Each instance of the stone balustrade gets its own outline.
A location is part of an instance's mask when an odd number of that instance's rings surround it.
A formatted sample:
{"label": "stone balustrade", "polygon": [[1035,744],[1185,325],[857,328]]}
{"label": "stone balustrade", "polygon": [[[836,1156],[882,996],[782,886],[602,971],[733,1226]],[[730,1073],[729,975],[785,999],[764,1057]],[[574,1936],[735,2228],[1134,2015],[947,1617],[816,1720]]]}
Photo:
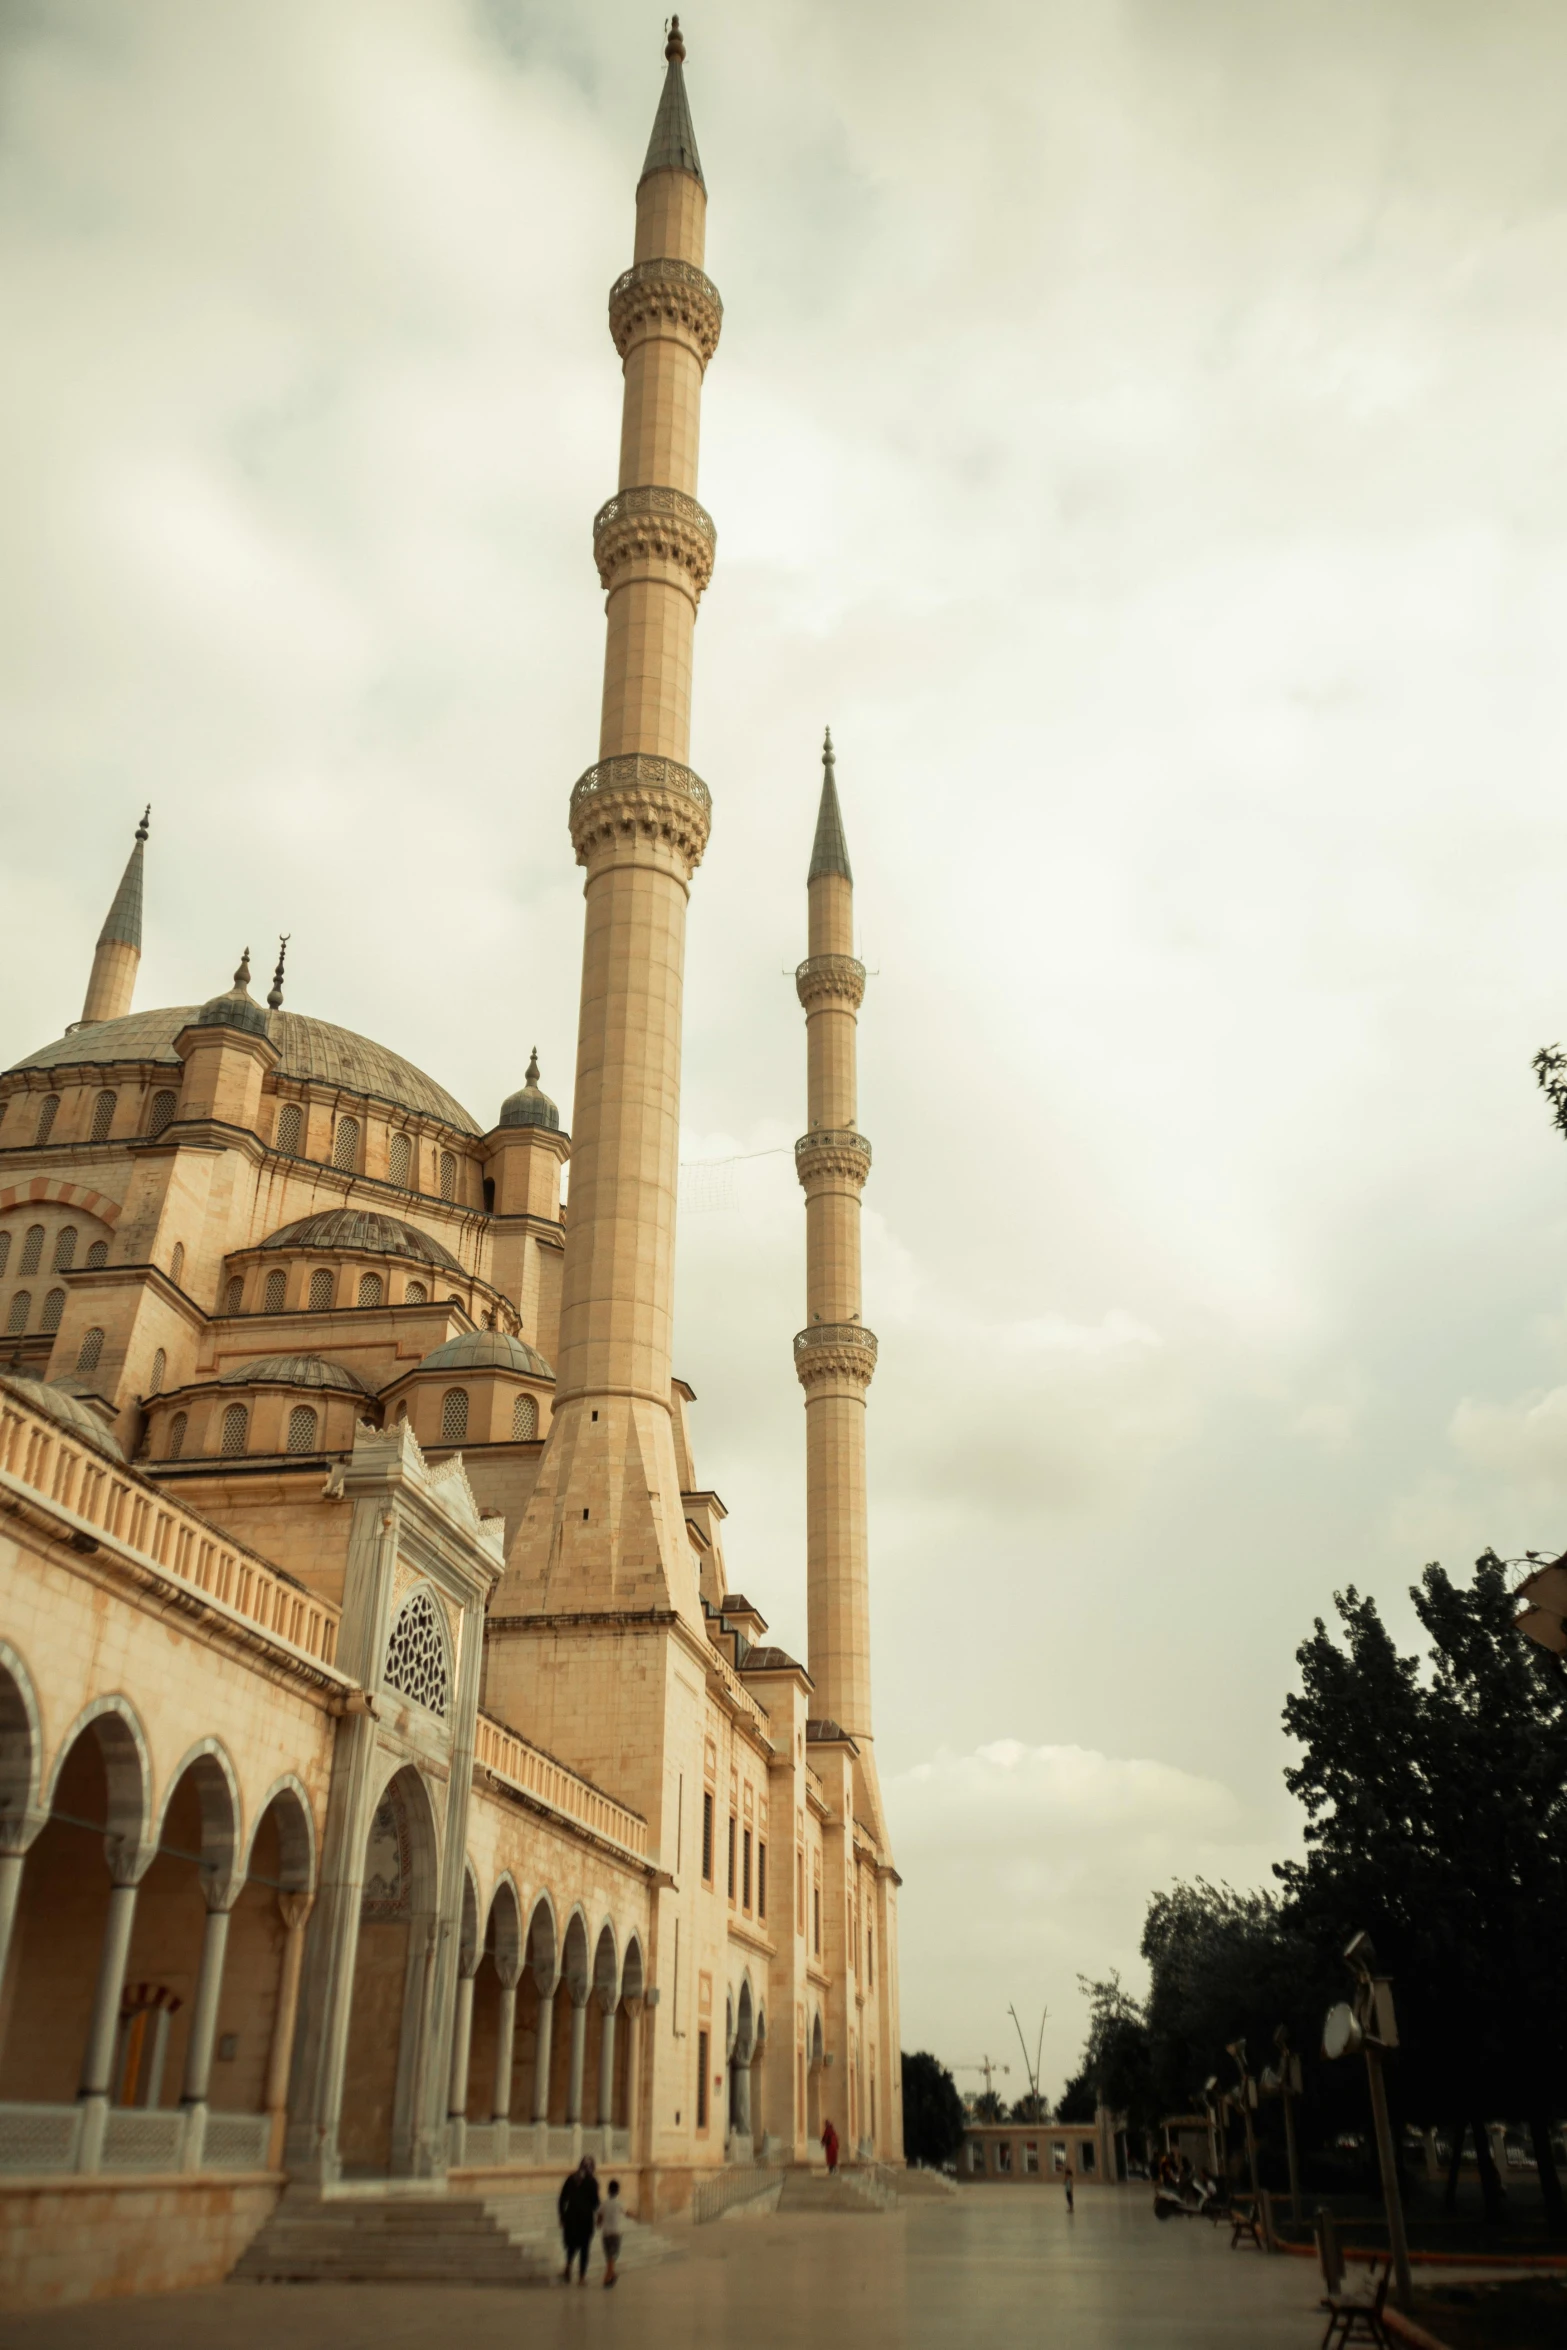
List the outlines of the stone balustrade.
{"label": "stone balustrade", "polygon": [[646,1821],[522,1739],[514,1732],[481,1712],[477,1721],[475,1765],[503,1783],[517,1788],[535,1801],[645,1862],[649,1846]]}

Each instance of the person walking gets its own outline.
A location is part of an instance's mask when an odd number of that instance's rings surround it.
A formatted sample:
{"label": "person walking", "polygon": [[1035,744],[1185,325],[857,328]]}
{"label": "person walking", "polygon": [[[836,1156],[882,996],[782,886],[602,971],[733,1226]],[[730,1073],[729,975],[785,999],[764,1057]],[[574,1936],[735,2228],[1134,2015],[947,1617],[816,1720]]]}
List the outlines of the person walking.
{"label": "person walking", "polygon": [[602,2236],[606,2264],[605,2287],[611,2287],[617,2282],[617,2267],[621,2249],[623,2208],[620,2199],[620,2185],[618,2179],[610,2179],[606,2199],[598,2214],[598,2223]]}
{"label": "person walking", "polygon": [[587,2261],[594,2233],[600,2198],[593,2157],[585,2156],[563,2184],[558,2200],[558,2211],[565,2251],[563,2282],[570,2283],[573,2259],[579,2262],[579,2283],[585,2285]]}
{"label": "person walking", "polygon": [[1066,2165],[1064,2173],[1065,2202],[1068,2215],[1072,2214],[1075,2208],[1074,2195],[1074,2171],[1070,2158]]}
{"label": "person walking", "polygon": [[835,2173],[838,2164],[839,2142],[837,2133],[829,2118],[825,2124],[820,2141],[825,2152],[826,2164],[829,2175]]}

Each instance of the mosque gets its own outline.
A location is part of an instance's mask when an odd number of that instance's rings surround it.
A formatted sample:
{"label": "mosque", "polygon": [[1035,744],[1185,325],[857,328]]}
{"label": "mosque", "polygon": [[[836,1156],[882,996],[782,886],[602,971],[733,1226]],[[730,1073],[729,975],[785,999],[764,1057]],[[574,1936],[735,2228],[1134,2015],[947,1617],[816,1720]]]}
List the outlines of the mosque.
{"label": "mosque", "polygon": [[714,562],[715,526],[696,498],[699,401],[723,312],[703,265],[706,201],[676,19],[636,204],[635,255],[608,298],[625,384],[618,488],[592,526],[608,624],[599,754],[569,794],[569,838],[586,880],[580,1021],[570,1135],[533,1062],[487,1124],[396,1052],[286,1005],[283,957],[263,1001],[246,953],[230,986],[192,1006],[135,1009],[149,825],[144,818],[95,951],[80,1020],[0,1077],[0,2279],[12,2306],[218,2278],[292,2213],[379,2196],[407,2219],[499,2185],[543,2195],[585,2150],[615,2164],[643,2218],[677,2211],[738,2165],[812,2163],[828,2118],[854,2161],[901,2161],[896,1877],[873,1757],[864,1428],[877,1341],[861,1320],[859,1215],[871,1148],[857,1128],[853,885],[829,738],[806,892],[807,1125],[795,1153],[806,1205],[806,1315],[792,1346],[806,1420],[808,1659],[770,1645],[761,1609],[728,1582],[723,1502],[697,1475],[691,1389],[673,1372],[672,1322],[685,912],[711,824],[709,789],[687,764],[694,619]]}

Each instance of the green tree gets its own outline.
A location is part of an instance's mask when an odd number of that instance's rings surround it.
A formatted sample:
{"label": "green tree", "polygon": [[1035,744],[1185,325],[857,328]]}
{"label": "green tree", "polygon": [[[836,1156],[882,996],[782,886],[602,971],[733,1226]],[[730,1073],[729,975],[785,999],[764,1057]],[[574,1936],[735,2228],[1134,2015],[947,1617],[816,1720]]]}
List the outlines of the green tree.
{"label": "green tree", "polygon": [[1132,2128],[1143,2129],[1153,2120],[1147,2019],[1142,2005],[1126,1990],[1114,1970],[1105,1980],[1079,1979],[1079,1986],[1089,2000],[1089,2026],[1079,2072],[1068,2082],[1058,2109],[1061,2120],[1092,2120],[1100,2103],[1126,2115]]}
{"label": "green tree", "polygon": [[935,2168],[957,2157],[962,2141],[965,2118],[963,2102],[950,2071],[928,2052],[903,2053],[901,2061],[905,2159]]}

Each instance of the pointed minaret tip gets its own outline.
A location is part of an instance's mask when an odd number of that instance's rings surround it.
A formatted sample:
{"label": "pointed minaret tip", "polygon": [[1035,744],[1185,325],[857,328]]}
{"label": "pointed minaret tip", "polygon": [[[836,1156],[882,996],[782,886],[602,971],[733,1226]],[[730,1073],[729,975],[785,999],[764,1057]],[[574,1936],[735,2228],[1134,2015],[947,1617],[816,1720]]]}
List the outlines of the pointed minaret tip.
{"label": "pointed minaret tip", "polygon": [[135,833],[132,850],[97,943],[100,947],[109,944],[128,946],[140,953],[142,941],[143,889],[143,848],[149,834],[150,803]]}
{"label": "pointed minaret tip", "polygon": [[837,875],[852,884],[853,878],[835,780],[835,755],[829,726],[825,731],[822,755],[823,781],[816,829],[808,875],[808,884],[826,875]]}
{"label": "pointed minaret tip", "polygon": [[266,1000],[270,1011],[277,1011],[283,1006],[283,989],[286,948],[291,934],[281,934],[279,940],[280,951],[274,974],[272,987]]}
{"label": "pointed minaret tip", "polygon": [[538,1085],[540,1078],[540,1070],[536,1045],[530,1050],[530,1056],[525,1075],[525,1083],[534,1086]]}
{"label": "pointed minaret tip", "polygon": [[687,51],[677,15],[668,21],[665,53],[666,76],[643,168],[642,179],[659,170],[684,170],[705,187],[683,75],[683,62]]}

